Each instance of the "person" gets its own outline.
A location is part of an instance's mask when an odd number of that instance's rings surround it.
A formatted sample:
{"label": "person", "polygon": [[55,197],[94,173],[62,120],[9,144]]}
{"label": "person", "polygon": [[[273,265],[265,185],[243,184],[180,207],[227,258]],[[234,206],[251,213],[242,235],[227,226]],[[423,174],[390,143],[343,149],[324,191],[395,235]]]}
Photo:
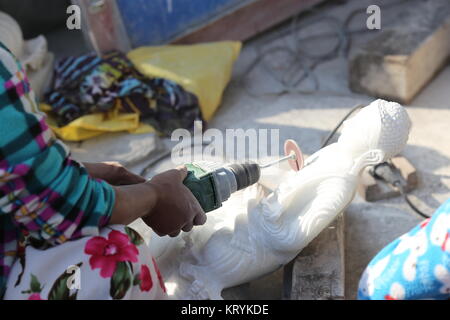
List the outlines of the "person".
{"label": "person", "polygon": [[116,163],[80,163],[71,158],[68,148],[55,137],[47,125],[44,114],[40,112],[25,72],[18,61],[4,45],[0,43],[0,256],[0,296],[5,299],[153,299],[166,298],[164,283],[155,261],[143,240],[137,233],[126,225],[140,217],[160,236],[176,236],[182,231],[188,232],[196,225],[205,224],[206,216],[193,194],[181,183],[187,174],[186,168],[182,167],[158,174],[148,181],[132,173]]}
{"label": "person", "polygon": [[358,298],[364,300],[398,300],[433,299],[445,300],[450,298],[450,198],[439,207],[432,217],[425,220],[407,233],[398,238],[389,244],[376,255],[364,271],[359,283]]}

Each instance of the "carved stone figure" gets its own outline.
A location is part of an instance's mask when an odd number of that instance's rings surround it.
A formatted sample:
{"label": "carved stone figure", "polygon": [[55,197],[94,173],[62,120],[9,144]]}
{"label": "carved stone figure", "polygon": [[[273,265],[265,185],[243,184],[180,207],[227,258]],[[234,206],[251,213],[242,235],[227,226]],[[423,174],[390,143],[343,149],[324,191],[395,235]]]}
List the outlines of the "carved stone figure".
{"label": "carved stone figure", "polygon": [[[195,228],[191,232],[174,239],[162,238],[151,236],[150,245],[152,252],[156,257],[165,278],[169,292],[174,298],[203,299],[221,299],[221,290],[247,282],[274,271],[291,260],[351,203],[362,171],[367,166],[377,164],[391,158],[401,151],[406,144],[410,128],[410,121],[405,109],[397,103],[377,100],[361,110],[356,116],[345,122],[339,140],[317,152],[307,159],[305,167],[297,173],[276,168],[264,173],[259,184],[234,195],[219,209],[208,214],[208,221],[204,226]],[[150,231],[135,223],[141,232],[147,232],[147,239]]]}

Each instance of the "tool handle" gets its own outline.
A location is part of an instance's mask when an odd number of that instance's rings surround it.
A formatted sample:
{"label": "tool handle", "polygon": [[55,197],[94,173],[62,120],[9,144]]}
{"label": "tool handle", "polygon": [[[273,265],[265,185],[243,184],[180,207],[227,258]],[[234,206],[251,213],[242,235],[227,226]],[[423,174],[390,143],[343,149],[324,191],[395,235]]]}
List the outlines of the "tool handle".
{"label": "tool handle", "polygon": [[215,186],[212,174],[205,174],[196,167],[191,165],[186,165],[188,172],[187,176],[183,181],[183,183],[192,193],[198,201],[205,213],[219,208],[222,204],[218,202],[216,194]]}

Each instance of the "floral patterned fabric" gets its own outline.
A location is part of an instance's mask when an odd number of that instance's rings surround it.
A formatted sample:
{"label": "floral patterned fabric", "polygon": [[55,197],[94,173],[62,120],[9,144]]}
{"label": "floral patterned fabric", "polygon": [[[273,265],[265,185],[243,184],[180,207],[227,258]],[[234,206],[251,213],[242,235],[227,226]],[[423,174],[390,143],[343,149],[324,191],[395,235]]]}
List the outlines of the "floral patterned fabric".
{"label": "floral patterned fabric", "polygon": [[450,199],[436,211],[432,217],[426,220],[406,234],[395,240],[378,253],[365,270],[359,284],[358,299],[391,300],[424,299],[450,299]]}
{"label": "floral patterned fabric", "polygon": [[163,280],[155,260],[149,253],[149,249],[138,233],[129,227],[115,225],[103,228],[99,236],[87,237],[44,250],[39,250],[30,246],[26,246],[22,260],[18,259],[12,268],[7,287],[5,299],[52,300],[67,299],[71,300],[80,299],[94,299],[98,300],[113,299],[167,299],[166,291]]}

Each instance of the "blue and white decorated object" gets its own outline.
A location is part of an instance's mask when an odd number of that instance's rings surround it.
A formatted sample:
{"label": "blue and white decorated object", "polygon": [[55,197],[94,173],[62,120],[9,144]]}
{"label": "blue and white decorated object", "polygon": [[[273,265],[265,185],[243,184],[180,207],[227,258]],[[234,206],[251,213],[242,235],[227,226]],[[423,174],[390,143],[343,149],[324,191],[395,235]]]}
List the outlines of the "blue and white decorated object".
{"label": "blue and white decorated object", "polygon": [[434,214],[431,218],[427,219],[410,231],[392,242],[377,254],[365,270],[359,284],[358,299],[388,300],[421,299],[450,299],[450,198]]}

